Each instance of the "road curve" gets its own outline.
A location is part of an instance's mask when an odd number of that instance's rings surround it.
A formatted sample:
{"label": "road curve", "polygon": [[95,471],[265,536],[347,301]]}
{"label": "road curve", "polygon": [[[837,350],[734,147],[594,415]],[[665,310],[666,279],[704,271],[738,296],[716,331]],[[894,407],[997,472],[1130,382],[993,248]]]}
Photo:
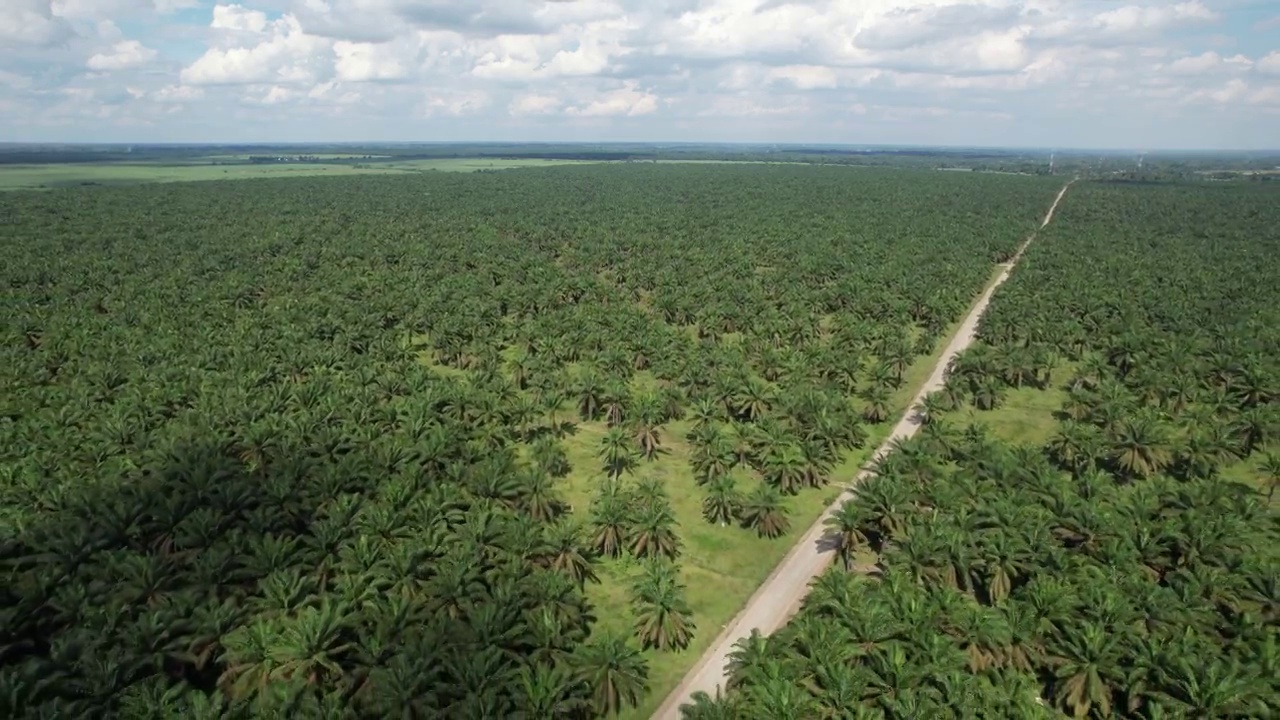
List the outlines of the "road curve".
{"label": "road curve", "polygon": [[[945,351],[886,440],[879,446],[864,468],[798,541],[748,601],[746,605],[728,625],[652,716],[653,720],[680,720],[680,707],[690,701],[693,694],[701,690],[713,696],[726,680],[728,658],[738,640],[749,636],[754,628],[767,635],[779,629],[799,608],[812,580],[827,568],[835,556],[835,550],[821,541],[827,530],[825,523],[854,493],[856,488],[870,473],[869,468],[891,451],[896,442],[913,436],[920,428],[915,408],[924,397],[942,388],[947,369],[953,359],[973,342],[978,323],[985,311],[993,293],[1008,277],[1025,250],[1036,237],[1038,230],[1027,238],[1008,262],[1003,264],[1001,273],[985,289],[948,343]],[[1061,189],[1044,217],[1039,230],[1048,225],[1074,178]]]}

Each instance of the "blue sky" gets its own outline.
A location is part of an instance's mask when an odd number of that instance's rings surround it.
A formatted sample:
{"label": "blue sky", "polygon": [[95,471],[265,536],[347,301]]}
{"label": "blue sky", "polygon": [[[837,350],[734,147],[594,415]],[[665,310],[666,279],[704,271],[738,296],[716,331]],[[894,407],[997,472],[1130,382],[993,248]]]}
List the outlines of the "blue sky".
{"label": "blue sky", "polygon": [[1116,148],[1280,149],[1280,3],[1275,0],[928,0],[244,0],[240,4],[188,0],[1,0],[0,5],[0,141],[185,142],[556,140],[743,141]]}

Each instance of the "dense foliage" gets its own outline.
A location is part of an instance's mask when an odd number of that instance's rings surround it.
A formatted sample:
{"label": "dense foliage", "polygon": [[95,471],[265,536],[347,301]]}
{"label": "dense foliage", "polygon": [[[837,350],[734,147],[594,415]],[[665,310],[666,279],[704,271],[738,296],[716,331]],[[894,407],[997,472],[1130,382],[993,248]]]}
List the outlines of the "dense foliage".
{"label": "dense foliage", "polygon": [[[690,474],[707,484],[706,520],[746,526],[769,538],[787,529],[785,496],[824,482],[838,455],[862,441],[861,423],[884,420],[884,398],[916,355],[929,349],[1046,207],[1057,185],[1024,178],[772,167],[610,166],[459,176],[211,183],[6,195],[0,202],[4,219],[0,383],[0,715],[7,717],[569,717],[607,714],[636,703],[646,690],[645,649],[683,648],[695,631],[677,564],[682,545],[664,488],[634,474],[670,441],[666,424],[687,420],[695,450]],[[633,591],[634,637],[597,633],[582,587],[596,579],[595,564],[622,555],[648,559]],[[569,507],[560,482],[570,469],[565,449],[579,423],[605,426],[591,507]]]}
{"label": "dense foliage", "polygon": [[[1082,185],[1073,187],[1057,217],[996,295],[979,329],[983,342],[956,359],[945,390],[925,403],[925,428],[889,458],[830,523],[846,564],[819,579],[799,616],[773,638],[754,637],[738,646],[729,697],[700,699],[685,709],[688,718],[943,718],[1048,716],[1054,709],[1079,718],[1272,718],[1280,709],[1280,532],[1270,502],[1280,468],[1275,456],[1280,365],[1280,196],[1264,187]],[[1004,397],[1018,387],[1062,388],[1066,396],[1058,432],[1043,447],[997,439],[977,424],[957,429],[946,412],[961,402],[998,412]],[[880,557],[869,573],[856,564],[866,550]]]}

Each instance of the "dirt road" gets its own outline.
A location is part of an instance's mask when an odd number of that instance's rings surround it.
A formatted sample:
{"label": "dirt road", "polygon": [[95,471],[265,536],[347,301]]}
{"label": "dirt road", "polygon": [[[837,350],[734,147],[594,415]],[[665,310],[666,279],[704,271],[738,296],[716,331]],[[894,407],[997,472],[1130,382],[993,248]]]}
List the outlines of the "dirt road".
{"label": "dirt road", "polygon": [[[680,705],[687,703],[695,692],[703,691],[713,696],[726,679],[726,667],[735,643],[757,629],[767,635],[777,630],[798,610],[812,580],[827,568],[836,554],[830,545],[821,542],[827,530],[824,522],[853,496],[856,488],[870,473],[864,469],[853,480],[848,487],[809,529],[751,597],[744,608],[724,629],[713,644],[653,715],[654,720],[680,720]],[[947,368],[955,357],[972,343],[977,326],[996,288],[1007,280],[1012,269],[1038,233],[1032,233],[1003,267],[1002,272],[983,292],[949,342],[942,356],[887,439],[878,447],[867,465],[871,466],[889,452],[896,441],[912,437],[920,426],[914,407],[926,396],[942,388]],[[1061,189],[1042,221],[1040,230],[1048,225],[1072,181]]]}

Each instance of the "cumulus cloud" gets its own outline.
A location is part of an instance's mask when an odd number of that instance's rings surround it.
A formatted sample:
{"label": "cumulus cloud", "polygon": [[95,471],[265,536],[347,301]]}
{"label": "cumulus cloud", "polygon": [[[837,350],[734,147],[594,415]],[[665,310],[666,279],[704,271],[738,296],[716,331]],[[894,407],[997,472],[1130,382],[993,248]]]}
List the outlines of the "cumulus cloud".
{"label": "cumulus cloud", "polygon": [[[247,31],[252,35],[247,44],[221,48],[211,48],[190,65],[181,71],[180,79],[184,84],[201,85],[269,83],[290,84],[314,84],[331,72],[333,45],[332,41],[303,32],[297,20],[291,16],[286,16],[265,26],[259,31]],[[234,21],[225,13],[217,22],[234,22],[239,26],[252,24],[239,14]]]}
{"label": "cumulus cloud", "polygon": [[1257,72],[1268,75],[1280,76],[1280,51],[1273,51],[1257,61],[1254,67]]}
{"label": "cumulus cloud", "polygon": [[0,47],[7,46],[48,47],[65,41],[75,35],[65,17],[55,16],[51,0],[5,0],[0,5]]}
{"label": "cumulus cloud", "polygon": [[266,29],[268,19],[265,12],[248,9],[240,5],[233,4],[231,5],[216,5],[211,13],[213,17],[210,28],[259,33]]}
{"label": "cumulus cloud", "polygon": [[369,43],[356,43],[345,41],[338,41],[333,44],[333,50],[336,56],[335,69],[338,80],[356,82],[374,80],[392,80],[404,78],[408,72],[391,49],[384,45]]}
{"label": "cumulus cloud", "polygon": [[802,90],[835,88],[838,84],[838,78],[836,72],[829,67],[810,65],[789,65],[772,69],[767,76],[773,81],[782,81]]}
{"label": "cumulus cloud", "polygon": [[178,103],[194,101],[203,97],[204,93],[201,88],[181,85],[168,85],[157,90],[150,94],[150,99],[163,103]]}
{"label": "cumulus cloud", "polygon": [[1194,76],[1222,72],[1242,72],[1247,70],[1254,64],[1249,59],[1239,54],[1225,58],[1212,51],[1208,51],[1199,55],[1183,57],[1176,60],[1169,64],[1168,69],[1172,74]]}
{"label": "cumulus cloud", "polygon": [[959,36],[978,34],[994,28],[1007,28],[1018,21],[1020,13],[1018,7],[1011,5],[1000,6],[977,4],[960,4],[956,5],[894,8],[884,14],[873,16],[856,33],[854,40],[858,47],[874,50],[903,50],[930,42],[936,42]]}
{"label": "cumulus cloud", "polygon": [[115,71],[140,67],[152,61],[157,55],[156,51],[146,47],[136,40],[128,40],[115,43],[109,51],[95,54],[88,59],[86,65],[89,69],[97,71]]}
{"label": "cumulus cloud", "polygon": [[639,89],[634,82],[629,82],[622,88],[600,93],[593,99],[588,102],[567,107],[565,112],[570,115],[584,117],[635,116],[653,113],[658,109],[658,96],[650,92]]}
{"label": "cumulus cloud", "polygon": [[556,112],[561,108],[562,102],[557,96],[533,93],[526,93],[513,98],[508,107],[510,114],[519,116],[528,115],[544,115]]}
{"label": "cumulus cloud", "polygon": [[[1175,127],[1181,114],[1225,106],[1258,116],[1274,110],[1280,52],[1236,54],[1241,25],[1231,6],[1200,0],[1130,0],[1083,2],[1064,0],[416,0],[218,0],[193,24],[188,13],[168,17],[158,12],[190,6],[195,0],[0,0],[0,101],[36,101],[35,86],[77,87],[85,93],[58,94],[61,102],[87,118],[111,98],[117,115],[131,106],[216,117],[301,118],[287,107],[308,106],[316,119],[341,112],[364,121],[343,127],[374,128],[385,136],[412,137],[433,121],[479,135],[521,127],[559,128],[554,118],[596,118],[584,129],[635,128],[626,118],[646,116],[645,131],[677,136],[694,126],[712,138],[758,126],[810,137],[813,127],[860,141],[861,120],[891,129],[894,118],[918,128],[968,127],[980,136],[1005,117],[1029,121],[1010,125],[1037,143],[1048,140],[1044,114],[1087,107],[1115,119],[1135,112],[1134,97]],[[194,60],[173,68],[151,47]],[[1068,133],[1083,127],[1063,122]]]}
{"label": "cumulus cloud", "polygon": [[480,91],[453,91],[439,90],[429,93],[427,100],[421,106],[420,114],[426,117],[442,116],[450,116],[457,117],[474,114],[483,110],[491,105],[491,98],[487,93]]}

